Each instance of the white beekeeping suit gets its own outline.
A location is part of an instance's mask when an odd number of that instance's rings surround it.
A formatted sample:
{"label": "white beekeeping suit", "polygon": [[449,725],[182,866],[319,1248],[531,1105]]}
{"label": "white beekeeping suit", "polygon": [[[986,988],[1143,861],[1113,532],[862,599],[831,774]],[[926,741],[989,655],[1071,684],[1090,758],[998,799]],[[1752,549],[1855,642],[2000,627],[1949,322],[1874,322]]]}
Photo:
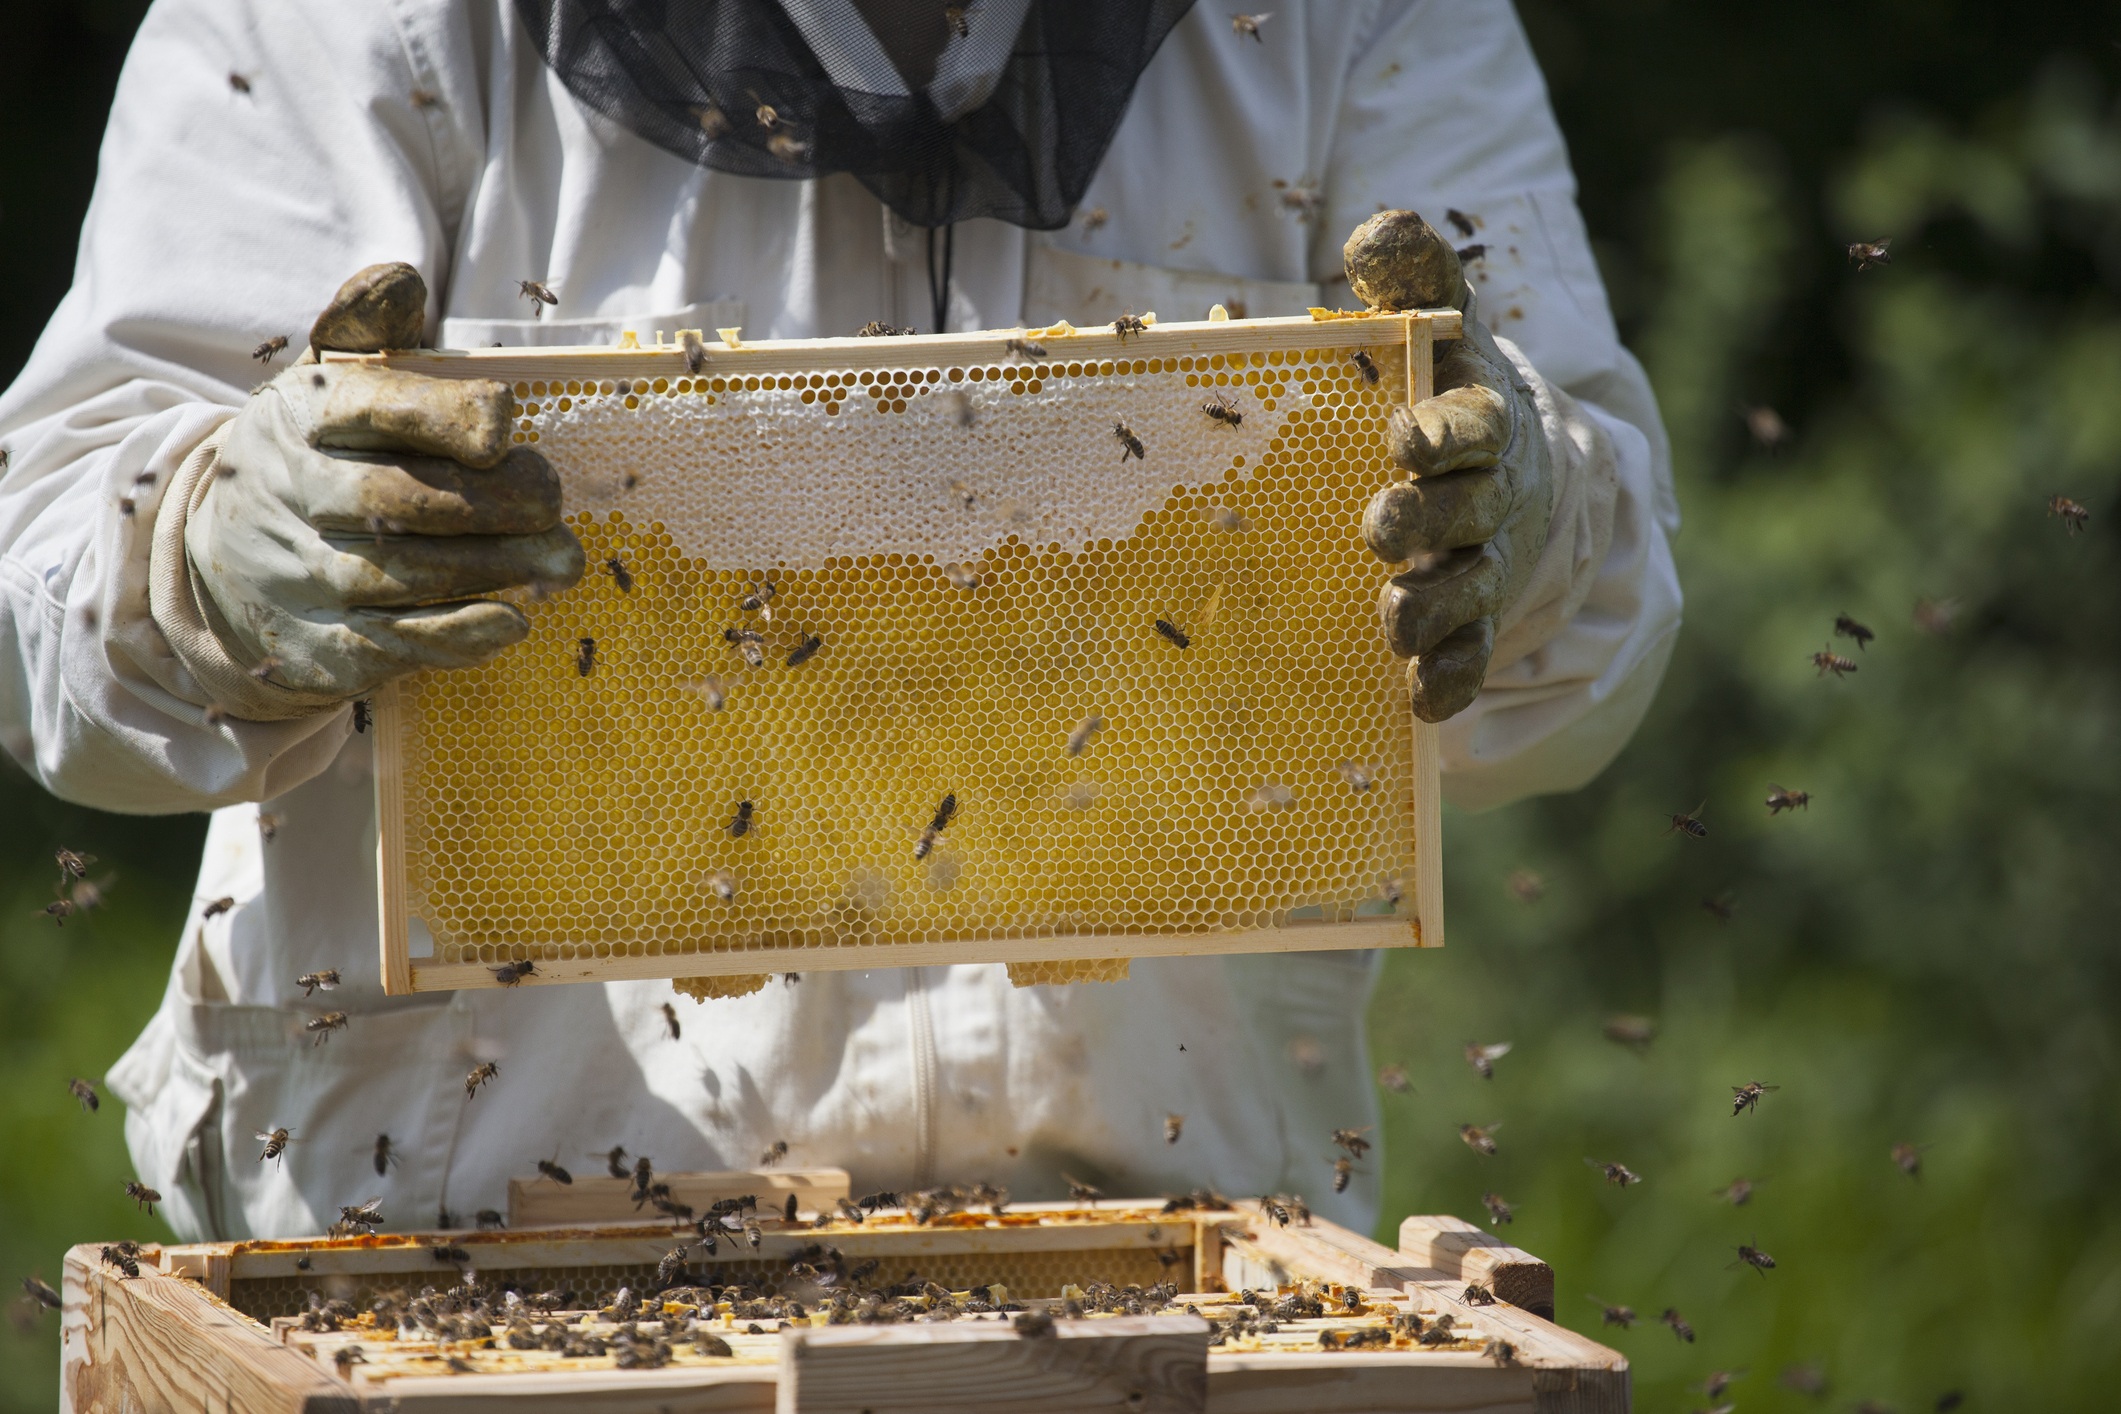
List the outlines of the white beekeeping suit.
{"label": "white beekeeping suit", "polygon": [[[1062,1169],[1124,1194],[1213,1185],[1235,1195],[1301,1191],[1321,1214],[1367,1229],[1376,1219],[1377,1163],[1332,1196],[1328,1131],[1377,1119],[1362,1031],[1375,959],[1336,954],[1138,962],[1126,983],[1013,990],[998,966],[811,974],[742,999],[679,1007],[683,1038],[668,1037],[663,982],[383,998],[377,972],[371,749],[344,707],[266,723],[212,713],[148,611],[149,548],[173,471],[246,402],[261,339],[301,334],[343,278],[372,262],[409,261],[427,278],[430,340],[443,347],[610,342],[621,329],[740,326],[758,338],[846,334],[869,320],[928,325],[924,243],[849,177],[773,182],[693,166],[581,107],[557,81],[505,0],[293,5],[281,0],[165,0],[147,14],[118,90],[73,287],[0,409],[0,723],[8,750],[59,796],[128,813],[214,810],[198,899],[234,898],[231,911],[187,923],[164,1008],[112,1073],[141,1181],[161,1189],[180,1233],[226,1237],[319,1232],[338,1206],[381,1193],[393,1227],[505,1204],[505,1179],[621,1143],[667,1170],[747,1166],[778,1139],[795,1162],[844,1164],[864,1189],[987,1178],[1025,1197],[1058,1196]],[[1469,264],[1485,319],[1528,363],[1547,428],[1579,478],[1525,597],[1503,620],[1486,689],[1444,729],[1446,794],[1471,807],[1582,784],[1613,756],[1645,711],[1678,630],[1679,593],[1667,543],[1677,520],[1653,397],[1613,330],[1539,74],[1506,0],[1282,0],[1259,42],[1235,34],[1221,0],[1190,12],[1149,65],[1073,226],[1047,235],[978,220],[957,229],[950,318],[957,328],[1108,319],[1128,309],[1196,319],[1215,301],[1256,316],[1352,302],[1339,270],[1342,236],[1385,207],[1464,214],[1487,253]],[[312,1046],[298,974],[336,967],[348,1029]],[[535,321],[517,293],[525,277],[548,281],[562,302]],[[292,1127],[285,1163],[260,1164],[252,1132]],[[403,1160],[380,1181],[367,1167],[379,1133]],[[487,1058],[500,1077],[467,1102],[465,1070]],[[1165,1114],[1184,1115],[1183,1141],[1164,1143]]]}

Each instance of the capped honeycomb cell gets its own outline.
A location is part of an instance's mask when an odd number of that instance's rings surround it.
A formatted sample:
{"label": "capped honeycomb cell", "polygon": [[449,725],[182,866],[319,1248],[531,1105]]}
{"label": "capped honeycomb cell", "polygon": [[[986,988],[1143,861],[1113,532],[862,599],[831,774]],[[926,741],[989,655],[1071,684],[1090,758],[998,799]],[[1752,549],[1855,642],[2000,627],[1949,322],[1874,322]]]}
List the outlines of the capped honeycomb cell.
{"label": "capped honeycomb cell", "polygon": [[[672,375],[679,353],[548,350],[388,356],[413,371],[512,381],[519,437],[552,462],[589,569],[571,590],[513,595],[531,621],[529,639],[485,666],[409,677],[377,699],[386,985],[394,991],[493,984],[488,965],[533,958],[537,983],[661,975],[701,1000],[756,991],[770,972],[964,961],[1005,961],[1018,985],[1124,978],[1134,956],[1440,942],[1434,863],[1435,772],[1374,613],[1384,575],[1359,535],[1364,505],[1398,475],[1384,445],[1387,414],[1426,373],[1432,318],[1420,315],[1159,326],[1120,345],[1111,335],[1037,330],[1051,357],[1030,364],[1006,352],[1009,335],[712,346],[700,376]],[[432,956],[410,957],[413,919],[433,942]],[[1351,357],[1360,348],[1384,374],[1371,385]]]}

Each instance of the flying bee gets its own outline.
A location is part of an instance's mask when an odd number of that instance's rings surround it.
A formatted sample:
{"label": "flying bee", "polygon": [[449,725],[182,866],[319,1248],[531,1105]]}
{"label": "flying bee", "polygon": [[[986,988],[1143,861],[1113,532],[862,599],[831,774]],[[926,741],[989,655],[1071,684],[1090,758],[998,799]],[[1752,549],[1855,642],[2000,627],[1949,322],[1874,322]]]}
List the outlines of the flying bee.
{"label": "flying bee", "polygon": [[1461,238],[1469,239],[1477,233],[1476,219],[1454,208],[1448,208],[1446,212],[1446,219],[1457,231]]}
{"label": "flying bee", "polygon": [[1492,1080],[1494,1073],[1493,1062],[1508,1053],[1512,1047],[1512,1043],[1505,1042],[1489,1044],[1469,1043],[1464,1047],[1465,1058],[1476,1074],[1487,1080]]}
{"label": "flying bee", "polygon": [[1666,834],[1678,832],[1695,839],[1705,839],[1708,835],[1708,828],[1700,817],[1706,804],[1705,799],[1692,813],[1673,813],[1668,817],[1670,821]]}
{"label": "flying bee", "polygon": [[1867,644],[1875,638],[1875,633],[1868,627],[1854,619],[1846,613],[1838,614],[1834,621],[1834,631],[1836,635],[1853,639],[1861,651],[1867,648]]}
{"label": "flying bee", "polygon": [[1403,1065],[1393,1063],[1381,1067],[1377,1077],[1379,1085],[1386,1090],[1395,1093],[1406,1093],[1412,1090],[1411,1078]]}
{"label": "flying bee", "polygon": [[1750,1201],[1755,1185],[1755,1180],[1739,1177],[1721,1189],[1713,1191],[1711,1195],[1720,1198],[1735,1207],[1743,1206]]}
{"label": "flying bee", "polygon": [[1065,745],[1065,755],[1071,758],[1080,756],[1087,747],[1094,736],[1104,728],[1105,720],[1099,715],[1093,714],[1087,717],[1070,732]]}
{"label": "flying bee", "polygon": [[673,1004],[667,1001],[661,1004],[661,1009],[671,1041],[676,1041],[680,1039],[682,1030],[680,1020]]}
{"label": "flying bee", "polygon": [[954,792],[946,795],[939,804],[930,824],[923,832],[915,847],[914,856],[917,860],[926,858],[932,851],[940,836],[947,830],[957,810],[957,802]]}
{"label": "flying bee", "polygon": [[1620,1163],[1601,1161],[1585,1158],[1587,1166],[1600,1170],[1608,1183],[1624,1188],[1642,1181],[1642,1177]]}
{"label": "flying bee", "polygon": [[1354,1160],[1344,1155],[1335,1156],[1329,1160],[1334,1172],[1333,1191],[1337,1194],[1345,1192],[1354,1172]]}
{"label": "flying bee", "polygon": [[1344,1150],[1351,1156],[1358,1159],[1362,1158],[1372,1146],[1372,1142],[1365,1137],[1373,1126],[1366,1126],[1360,1129],[1336,1128],[1331,1133],[1331,1141],[1338,1147]]}
{"label": "flying bee", "polygon": [[399,1163],[400,1159],[393,1142],[387,1133],[379,1133],[374,1144],[372,1156],[372,1164],[377,1177],[384,1177],[392,1164]]}
{"label": "flying bee", "polygon": [[260,812],[257,818],[258,827],[262,840],[270,844],[276,837],[282,820],[276,813]]}
{"label": "flying bee", "polygon": [[710,710],[718,712],[725,708],[727,697],[726,690],[720,678],[714,674],[709,674],[700,679],[679,684],[680,688],[701,698]]}
{"label": "flying bee", "polygon": [[525,978],[534,974],[537,969],[533,960],[524,959],[487,967],[498,984],[505,987],[515,987]]}
{"label": "flying bee", "polygon": [[739,607],[742,611],[757,613],[770,620],[773,615],[770,606],[778,594],[778,586],[772,580],[762,580],[753,586],[750,593],[740,602]]}
{"label": "flying bee", "polygon": [[822,647],[822,637],[812,634],[805,637],[802,643],[789,651],[786,661],[789,667],[796,667],[810,660]]}
{"label": "flying bee", "polygon": [[1756,444],[1764,450],[1771,451],[1790,438],[1790,430],[1784,418],[1772,407],[1761,405],[1742,408],[1742,414],[1748,430]]}
{"label": "flying bee", "polygon": [[732,838],[741,838],[751,830],[754,813],[754,803],[748,799],[740,801],[732,818],[725,828]]}
{"label": "flying bee", "polygon": [[1630,1329],[1638,1318],[1637,1313],[1630,1306],[1610,1304],[1596,1296],[1587,1296],[1588,1300],[1602,1309],[1602,1324],[1609,1326],[1618,1326],[1623,1329]]}
{"label": "flying bee", "polygon": [[1167,1113],[1164,1122],[1164,1137],[1167,1145],[1174,1145],[1179,1142],[1182,1136],[1184,1117],[1176,1113]]}
{"label": "flying bee", "polygon": [[1122,462],[1130,458],[1145,460],[1145,451],[1143,443],[1133,432],[1125,421],[1114,422],[1114,434],[1123,446]]}
{"label": "flying bee", "polygon": [[1514,1222],[1514,1208],[1503,1196],[1492,1191],[1483,1192],[1481,1199],[1490,1216],[1491,1225],[1497,1226]]}
{"label": "flying bee", "polygon": [[1369,791],[1375,783],[1378,769],[1373,765],[1344,761],[1337,764],[1335,769],[1353,790],[1359,793]]}
{"label": "flying bee", "polygon": [[1264,12],[1256,14],[1237,14],[1232,17],[1233,32],[1239,37],[1250,37],[1263,46],[1261,28],[1271,17],[1273,12]]}
{"label": "flying bee", "polygon": [[1695,1340],[1695,1330],[1680,1314],[1676,1309],[1667,1307],[1660,1317],[1660,1321],[1672,1329],[1677,1337],[1685,1343],[1692,1344]]}
{"label": "flying bee", "polygon": [[654,1170],[652,1160],[647,1156],[637,1156],[636,1162],[630,1174],[621,1174],[620,1177],[630,1177],[633,1181],[637,1207],[644,1199],[654,1185]]}
{"label": "flying bee", "polygon": [[619,557],[614,556],[607,559],[604,565],[621,593],[630,593],[635,585],[634,576]]}
{"label": "flying bee", "polygon": [[785,1140],[776,1140],[761,1156],[759,1162],[762,1167],[771,1167],[787,1157],[789,1146]]}
{"label": "flying bee", "polygon": [[1488,1156],[1494,1156],[1497,1152],[1497,1146],[1493,1136],[1494,1131],[1500,1128],[1500,1124],[1493,1124],[1483,1127],[1470,1124],[1462,1124],[1459,1128],[1460,1136],[1465,1144],[1476,1152]]}
{"label": "flying bee", "polygon": [[235,906],[235,899],[230,896],[224,896],[206,903],[201,910],[201,921],[208,920],[228,912]]}
{"label": "flying bee", "polygon": [[1512,1342],[1498,1338],[1487,1340],[1482,1350],[1482,1355],[1500,1366],[1509,1366],[1516,1363],[1517,1347]]}
{"label": "flying bee", "polygon": [[75,902],[62,894],[43,906],[42,912],[53,919],[55,926],[63,928],[65,919],[75,911]]}
{"label": "flying bee", "polygon": [[58,1291],[38,1278],[25,1276],[20,1281],[29,1301],[52,1310],[61,1310],[63,1306],[63,1298]]}
{"label": "flying bee", "polygon": [[293,1129],[286,1127],[279,1127],[269,1131],[254,1131],[254,1137],[265,1146],[259,1157],[259,1161],[280,1160],[292,1139]]}
{"label": "flying bee", "polygon": [[1892,1147],[1891,1156],[1893,1162],[1906,1176],[1919,1180],[1921,1169],[1921,1154],[1924,1146],[1918,1146],[1908,1142],[1899,1142]]}
{"label": "flying bee", "polygon": [[1607,1039],[1630,1048],[1640,1054],[1645,1053],[1655,1040],[1658,1028],[1654,1018],[1633,1015],[1621,1015],[1609,1018],[1603,1025],[1602,1033]]}
{"label": "flying bee", "polygon": [[253,88],[250,78],[240,72],[230,71],[226,79],[232,92],[243,95],[252,94]]}
{"label": "flying bee", "polygon": [[2086,529],[2090,515],[2088,508],[2062,495],[2051,496],[2047,504],[2049,514],[2064,519],[2067,532],[2072,535]]}
{"label": "flying bee", "polygon": [[1858,273],[1890,264],[1891,258],[1890,251],[1891,237],[1870,241],[1857,241],[1848,243],[1846,250],[1849,261],[1856,267]]}
{"label": "flying bee", "polygon": [[1766,1271],[1773,1269],[1778,1265],[1772,1256],[1752,1245],[1741,1244],[1736,1247],[1738,1256],[1737,1261],[1730,1265],[1735,1266],[1741,1264],[1751,1267],[1764,1278]]}
{"label": "flying bee", "polygon": [[1068,1188],[1070,1198],[1079,1203],[1096,1202],[1104,1197],[1103,1191],[1095,1186],[1081,1181],[1064,1173],[1062,1176]]}
{"label": "flying bee", "polygon": [[343,1205],[339,1206],[340,1222],[350,1227],[366,1228],[371,1234],[384,1220],[380,1208],[382,1198],[374,1197],[356,1205]]}
{"label": "flying bee", "polygon": [[62,885],[67,879],[78,880],[84,877],[89,867],[98,861],[96,856],[61,847],[55,851],[55,862],[61,871]]}
{"label": "flying bee", "polygon": [[792,165],[805,159],[809,154],[809,144],[788,133],[776,132],[768,137],[766,144],[769,153],[781,161]]}
{"label": "flying bee", "polygon": [[1830,673],[1838,678],[1858,671],[1859,665],[1854,661],[1834,653],[1830,647],[1812,655],[1810,660],[1817,670],[1817,675],[1822,678]]}
{"label": "flying bee", "polygon": [[586,677],[592,674],[597,664],[597,644],[593,637],[584,636],[578,639],[574,660],[574,665],[579,676]]}
{"label": "flying bee", "polygon": [[295,984],[303,988],[305,999],[318,989],[333,990],[340,984],[340,974],[337,969],[325,969],[303,974],[297,977]]}
{"label": "flying bee", "polygon": [[1705,1378],[1700,1387],[1704,1395],[1712,1400],[1720,1396],[1737,1380],[1743,1377],[1748,1371],[1741,1369],[1734,1371],[1717,1370],[1712,1372]]}
{"label": "flying bee", "polygon": [[1149,327],[1141,318],[1130,313],[1113,320],[1112,328],[1123,344],[1130,336],[1144,334]]}
{"label": "flying bee", "polygon": [[1158,618],[1154,622],[1155,632],[1182,650],[1190,647],[1191,638],[1168,619]]}
{"label": "flying bee", "polygon": [[560,301],[546,282],[526,279],[519,281],[519,297],[531,300],[534,319],[541,318],[544,306],[556,306]]}
{"label": "flying bee", "polygon": [[94,1087],[87,1079],[73,1078],[68,1081],[68,1088],[84,1112],[94,1112],[100,1107],[100,1097]]}
{"label": "flying bee", "polygon": [[1757,1081],[1750,1081],[1741,1086],[1732,1087],[1733,1099],[1733,1117],[1756,1107],[1760,1100],[1767,1093],[1779,1090],[1780,1086],[1766,1085]]}
{"label": "flying bee", "polygon": [[541,1176],[564,1186],[572,1186],[573,1180],[571,1172],[559,1164],[556,1160],[537,1160],[536,1166]]}
{"label": "flying bee", "polygon": [[1234,429],[1242,424],[1244,414],[1233,407],[1227,400],[1224,394],[1218,391],[1210,400],[1202,404],[1202,411],[1213,420]]}
{"label": "flying bee", "polygon": [[966,12],[968,6],[960,5],[945,5],[943,11],[946,24],[954,35],[961,39],[969,39],[971,35],[971,26]]}
{"label": "flying bee", "polygon": [[496,1078],[498,1074],[498,1064],[492,1061],[486,1061],[480,1063],[468,1072],[465,1079],[465,1091],[467,1100],[474,1097],[480,1087]]}
{"label": "flying bee", "polygon": [[710,890],[724,903],[732,901],[736,891],[736,881],[732,873],[725,869],[718,869],[709,875],[707,881]]}
{"label": "flying bee", "polygon": [[1005,346],[1006,351],[1017,356],[1031,360],[1042,359],[1048,357],[1048,351],[1042,344],[1019,337],[1007,340]]}
{"label": "flying bee", "polygon": [[1808,810],[1809,792],[1788,790],[1777,784],[1771,784],[1770,791],[1765,803],[1772,817],[1786,810],[1804,808]]}
{"label": "flying bee", "polygon": [[748,666],[757,669],[763,666],[763,640],[758,633],[745,629],[731,628],[724,631],[724,638],[742,657]]}
{"label": "flying bee", "polygon": [[342,1011],[331,1011],[312,1017],[304,1023],[304,1030],[315,1034],[316,1040],[314,1044],[322,1044],[333,1031],[345,1029],[349,1023],[348,1014]]}
{"label": "flying bee", "polygon": [[269,364],[288,347],[289,340],[287,335],[275,335],[258,344],[252,352],[251,357],[255,360]]}
{"label": "flying bee", "polygon": [[1920,630],[1933,636],[1946,636],[1952,631],[1960,606],[1958,600],[1936,600],[1924,598],[1917,601],[1913,609],[1913,620]]}
{"label": "flying bee", "polygon": [[754,113],[755,121],[763,128],[770,130],[776,128],[779,122],[779,116],[775,107],[768,103],[761,101],[757,106]]}
{"label": "flying bee", "polygon": [[1381,376],[1380,370],[1370,354],[1366,351],[1358,349],[1353,352],[1351,356],[1365,382],[1373,388],[1379,384]]}
{"label": "flying bee", "polygon": [[162,1200],[162,1195],[156,1190],[133,1180],[124,1181],[124,1192],[151,1216],[154,1212],[155,1205]]}
{"label": "flying bee", "polygon": [[1459,248],[1456,253],[1463,264],[1484,259],[1487,248],[1486,243],[1473,243]]}
{"label": "flying bee", "polygon": [[625,1162],[628,1153],[623,1146],[615,1146],[604,1155],[607,1163],[607,1171],[611,1177],[622,1180],[630,1177],[630,1171]]}
{"label": "flying bee", "polygon": [[680,1244],[662,1257],[658,1265],[656,1275],[656,1288],[661,1289],[669,1287],[688,1261],[689,1249],[686,1245]]}
{"label": "flying bee", "polygon": [[446,1244],[435,1244],[428,1248],[433,1261],[439,1264],[461,1265],[470,1262],[470,1254],[463,1248]]}

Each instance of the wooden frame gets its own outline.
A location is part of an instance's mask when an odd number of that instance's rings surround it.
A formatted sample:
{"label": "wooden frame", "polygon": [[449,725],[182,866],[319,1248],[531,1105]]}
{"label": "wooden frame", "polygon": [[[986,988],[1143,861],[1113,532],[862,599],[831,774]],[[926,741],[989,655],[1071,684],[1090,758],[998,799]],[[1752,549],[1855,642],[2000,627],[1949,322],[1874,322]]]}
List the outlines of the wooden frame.
{"label": "wooden frame", "polygon": [[[1006,1259],[1009,1252],[1092,1253],[1136,1244],[1193,1246],[1196,1295],[1176,1300],[1212,1315],[1255,1292],[1302,1290],[1455,1322],[1452,1348],[1323,1349],[1303,1339],[1274,1349],[1218,1348],[1192,1313],[1057,1320],[1055,1337],[1019,1336],[1005,1317],[893,1324],[788,1324],[780,1332],[737,1336],[738,1357],[627,1371],[598,1358],[534,1367],[501,1349],[454,1346],[482,1363],[459,1375],[358,1332],[311,1332],[294,1318],[243,1315],[246,1285],[292,1278],[322,1287],[370,1276],[432,1281],[429,1244],[455,1245],[487,1283],[507,1284],[510,1270],[550,1281],[555,1269],[651,1265],[674,1239],[667,1223],[143,1248],[138,1277],[125,1277],[90,1245],[69,1252],[65,1272],[62,1412],[214,1410],[219,1414],[382,1414],[505,1414],[535,1410],[876,1414],[1057,1414],[1064,1410],[1230,1414],[1421,1414],[1626,1414],[1630,1406],[1629,1366],[1623,1356],[1509,1302],[1475,1303],[1468,1251],[1510,1251],[1509,1266],[1545,1269],[1534,1257],[1472,1241],[1469,1226],[1449,1217],[1408,1218],[1399,1251],[1323,1222],[1274,1226],[1253,1202],[1220,1211],[1165,1213],[1156,1202],[1014,1204],[1003,1219],[972,1215],[925,1226],[886,1212],[864,1226],[769,1223],[753,1263],[784,1262],[824,1241],[853,1257],[930,1260],[943,1248]],[[336,1365],[339,1349],[363,1342],[399,1366]],[[1438,1244],[1456,1253],[1458,1271],[1428,1263]]]}
{"label": "wooden frame", "polygon": [[[560,960],[542,958],[523,986],[658,977],[752,975],[785,971],[939,965],[964,961],[1030,963],[1190,955],[1340,950],[1411,945],[1431,948],[1443,944],[1439,732],[1412,718],[1415,905],[1412,919],[1293,920],[1285,927],[1229,932],[1099,934],[936,942],[846,943]],[[977,334],[748,342],[733,328],[703,346],[717,377],[996,361],[1006,358],[1009,340],[1035,337],[1062,358],[1210,355],[1258,349],[1264,339],[1289,352],[1346,347],[1353,327],[1389,326],[1404,347],[1409,403],[1434,394],[1434,345],[1460,336],[1461,314],[1447,309],[1390,315],[1314,313],[1313,317],[1158,324],[1125,340],[1109,328],[986,331]],[[413,954],[404,845],[406,796],[398,743],[403,718],[397,689],[386,686],[374,697],[381,969],[386,994],[499,986],[486,964],[426,962]],[[328,361],[370,364],[435,376],[541,380],[563,369],[592,379],[679,377],[686,371],[685,352],[659,330],[645,347],[630,330],[615,347],[433,351],[368,355],[326,354]]]}

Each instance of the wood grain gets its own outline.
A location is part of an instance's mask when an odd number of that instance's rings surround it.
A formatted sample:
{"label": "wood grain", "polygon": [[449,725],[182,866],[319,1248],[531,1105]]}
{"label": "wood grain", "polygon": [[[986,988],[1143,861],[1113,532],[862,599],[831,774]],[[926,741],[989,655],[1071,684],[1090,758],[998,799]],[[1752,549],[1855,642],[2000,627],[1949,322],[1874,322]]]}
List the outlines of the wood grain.
{"label": "wood grain", "polygon": [[[830,1213],[838,1199],[851,1196],[851,1178],[845,1169],[821,1168],[661,1173],[656,1178],[671,1185],[672,1198],[703,1214],[713,1202],[755,1194],[762,1214],[777,1215],[792,1192],[802,1214]],[[510,1226],[638,1221],[654,1211],[635,1205],[631,1180],[579,1175],[570,1186],[543,1179],[510,1179],[508,1215]]]}
{"label": "wood grain", "polygon": [[1424,1355],[1417,1375],[1405,1356],[1348,1352],[1327,1358],[1292,1354],[1210,1355],[1207,1404],[1210,1414],[1542,1414],[1535,1390],[1536,1371],[1501,1367],[1484,1357],[1459,1351]]}
{"label": "wood grain", "polygon": [[374,776],[376,784],[377,862],[382,986],[387,996],[410,995],[415,989],[409,949],[409,925],[404,833],[403,767],[401,745],[401,708],[398,685],[389,682],[374,692],[371,731],[374,738]]}
{"label": "wood grain", "polygon": [[1469,1222],[1447,1215],[1411,1216],[1402,1221],[1398,1238],[1399,1252],[1414,1265],[1436,1268],[1444,1277],[1487,1286],[1501,1300],[1550,1320],[1555,1316],[1554,1275],[1551,1265]]}
{"label": "wood grain", "polygon": [[[1443,891],[1441,848],[1440,727],[1411,717],[1414,749],[1413,802],[1415,853],[1415,898],[1417,945],[1426,948],[1444,946]],[[1434,350],[1438,337],[1458,337],[1457,326],[1443,334],[1436,320],[1410,315],[1406,322],[1408,384],[1406,397],[1410,406],[1435,395]]]}
{"label": "wood grain", "polygon": [[830,1327],[785,1333],[776,1414],[1092,1414],[1198,1414],[1205,1406],[1208,1326],[1193,1316],[1144,1316],[1057,1323],[1052,1336],[1020,1336],[1008,1322]]}
{"label": "wood grain", "polygon": [[204,1410],[254,1414],[359,1414],[351,1388],[275,1342],[266,1329],[225,1305],[196,1283],[162,1273],[143,1260],[140,1278],[124,1278],[101,1263],[96,1246],[77,1246],[65,1258],[62,1321],[62,1414],[192,1414]]}

